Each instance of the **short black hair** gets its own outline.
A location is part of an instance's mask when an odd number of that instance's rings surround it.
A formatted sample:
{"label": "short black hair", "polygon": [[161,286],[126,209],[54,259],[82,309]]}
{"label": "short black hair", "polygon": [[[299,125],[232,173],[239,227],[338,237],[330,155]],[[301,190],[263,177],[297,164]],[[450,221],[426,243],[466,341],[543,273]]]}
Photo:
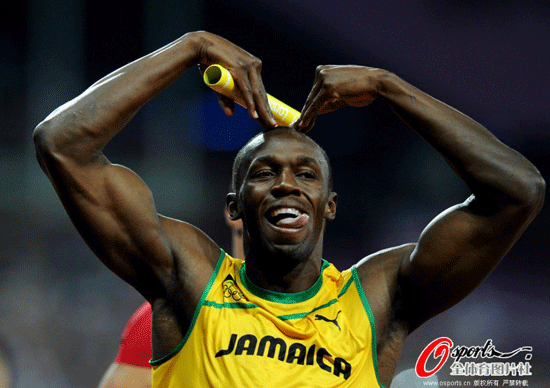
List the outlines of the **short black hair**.
{"label": "short black hair", "polygon": [[[252,153],[255,149],[255,141],[266,132],[262,132],[250,139],[238,152],[234,160],[232,169],[231,190],[236,193],[238,192],[244,178],[244,166],[248,165],[252,159]],[[332,175],[332,170],[329,158],[325,150],[317,143],[307,135],[290,127],[278,127],[269,131],[270,132],[279,130],[292,131],[297,136],[310,141],[318,147],[322,154],[328,166],[328,192],[332,191],[333,182]]]}

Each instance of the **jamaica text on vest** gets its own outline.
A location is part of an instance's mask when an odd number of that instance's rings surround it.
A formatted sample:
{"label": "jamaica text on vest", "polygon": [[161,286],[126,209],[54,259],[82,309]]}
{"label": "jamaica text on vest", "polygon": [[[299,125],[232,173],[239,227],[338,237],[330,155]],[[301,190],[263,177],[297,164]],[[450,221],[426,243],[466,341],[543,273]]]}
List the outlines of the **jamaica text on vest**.
{"label": "jamaica text on vest", "polygon": [[342,358],[338,357],[334,358],[334,365],[325,362],[325,357],[332,358],[332,356],[326,349],[321,347],[316,350],[315,343],[308,348],[304,345],[300,343],[291,343],[290,346],[282,339],[271,336],[265,336],[259,340],[255,335],[249,334],[242,335],[239,339],[238,334],[232,334],[227,348],[216,353],[215,357],[221,357],[229,355],[233,353],[237,356],[245,354],[249,355],[264,356],[266,348],[268,348],[266,357],[274,358],[278,346],[279,349],[278,356],[278,360],[282,362],[291,363],[295,362],[299,365],[316,365],[323,370],[336,376],[341,376],[345,379],[348,379],[351,373],[351,364]]}

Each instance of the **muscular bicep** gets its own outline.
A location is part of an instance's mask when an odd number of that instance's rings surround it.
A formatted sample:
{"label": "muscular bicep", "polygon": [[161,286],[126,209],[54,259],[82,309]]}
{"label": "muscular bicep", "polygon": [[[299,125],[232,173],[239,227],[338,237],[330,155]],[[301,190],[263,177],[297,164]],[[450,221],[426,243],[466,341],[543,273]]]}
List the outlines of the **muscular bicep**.
{"label": "muscular bicep", "polygon": [[142,284],[151,284],[153,273],[150,269],[169,265],[171,260],[171,249],[155,208],[151,192],[143,181],[132,171],[122,166],[112,164],[101,154],[95,162],[82,164],[73,159],[58,155],[45,155],[50,159],[44,163],[47,169],[47,173],[72,221],[85,241],[99,258],[120,277],[143,293],[146,291]]}
{"label": "muscular bicep", "polygon": [[433,316],[452,306],[469,294],[483,281],[505,255],[524,230],[529,221],[527,216],[521,207],[509,206],[492,209],[483,208],[472,195],[468,200],[445,211],[435,218],[423,231],[415,248],[410,255],[403,260],[399,273],[399,282],[407,299],[408,313],[413,328]]}

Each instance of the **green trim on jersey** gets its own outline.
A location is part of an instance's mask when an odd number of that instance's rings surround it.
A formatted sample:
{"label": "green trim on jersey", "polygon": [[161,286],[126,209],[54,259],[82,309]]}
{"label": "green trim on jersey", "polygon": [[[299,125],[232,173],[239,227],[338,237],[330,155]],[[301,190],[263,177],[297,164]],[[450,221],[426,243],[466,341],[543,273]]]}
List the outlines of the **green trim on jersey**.
{"label": "green trim on jersey", "polygon": [[212,301],[204,301],[204,306],[208,307],[212,307],[218,309],[226,308],[235,309],[245,309],[258,308],[259,306],[253,303],[245,303],[229,302],[225,302],[222,304]]}
{"label": "green trim on jersey", "polygon": [[308,289],[304,291],[295,293],[283,293],[267,290],[257,286],[248,278],[245,267],[247,263],[243,263],[240,272],[241,281],[245,288],[253,294],[265,300],[278,303],[288,304],[301,303],[315,296],[322,286],[323,278],[323,271],[331,264],[322,258],[321,274],[315,283]]}
{"label": "green trim on jersey", "polygon": [[221,250],[219,258],[215,268],[212,274],[206,287],[203,291],[200,298],[199,302],[198,302],[191,322],[182,340],[177,347],[173,349],[170,353],[159,359],[155,360],[152,359],[149,361],[152,366],[157,366],[165,362],[175,356],[183,347],[191,334],[196,322],[201,309],[204,304],[206,297],[210,291],[214,283],[225,257],[225,253],[223,249],[219,249]]}
{"label": "green trim on jersey", "polygon": [[[374,318],[355,268],[339,272],[333,265],[322,262],[320,280],[316,279],[313,285],[304,292],[292,294],[261,292],[259,296],[243,270],[244,261],[225,255],[220,266],[216,266],[215,280],[208,287],[200,301],[195,320],[187,332],[185,340],[174,352],[152,368],[153,386],[161,388],[179,388],[183,385],[195,387],[239,386],[300,387],[380,387],[376,345]],[[271,371],[270,376],[266,381],[266,371]],[[335,316],[334,320],[326,319]]]}
{"label": "green trim on jersey", "polygon": [[373,364],[375,371],[377,381],[381,388],[385,388],[380,382],[379,376],[379,372],[377,354],[376,329],[374,316],[371,309],[367,299],[358,274],[355,266],[352,266],[351,270],[352,272],[352,278],[355,282],[358,292],[371,325],[372,339],[371,341],[372,345],[372,352]]}
{"label": "green trim on jersey", "polygon": [[[338,302],[338,299],[333,299],[328,302],[308,312],[300,313],[285,315],[278,316],[279,319],[283,320],[300,319],[304,318],[310,314],[317,311],[328,307]],[[339,298],[346,293],[350,286],[353,282],[353,277],[348,280],[348,281],[342,289],[337,298]]]}

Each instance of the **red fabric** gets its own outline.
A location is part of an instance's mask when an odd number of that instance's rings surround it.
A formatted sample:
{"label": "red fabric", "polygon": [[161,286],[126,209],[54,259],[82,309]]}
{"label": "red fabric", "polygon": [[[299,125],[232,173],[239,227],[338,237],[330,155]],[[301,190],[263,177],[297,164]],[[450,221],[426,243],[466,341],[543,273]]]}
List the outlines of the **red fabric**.
{"label": "red fabric", "polygon": [[146,302],[136,310],[127,323],[123,331],[118,353],[114,361],[115,363],[132,365],[140,367],[151,368],[149,362],[152,357],[151,342],[151,328],[152,322],[150,303]]}

